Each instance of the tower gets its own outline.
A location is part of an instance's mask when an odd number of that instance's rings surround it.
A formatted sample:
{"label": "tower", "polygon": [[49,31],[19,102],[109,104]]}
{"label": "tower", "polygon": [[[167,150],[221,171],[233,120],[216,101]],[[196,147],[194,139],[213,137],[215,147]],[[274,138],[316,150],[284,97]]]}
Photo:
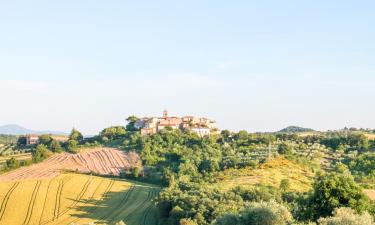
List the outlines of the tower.
{"label": "tower", "polygon": [[165,110],[163,112],[163,118],[167,118],[168,116],[168,112],[169,111]]}

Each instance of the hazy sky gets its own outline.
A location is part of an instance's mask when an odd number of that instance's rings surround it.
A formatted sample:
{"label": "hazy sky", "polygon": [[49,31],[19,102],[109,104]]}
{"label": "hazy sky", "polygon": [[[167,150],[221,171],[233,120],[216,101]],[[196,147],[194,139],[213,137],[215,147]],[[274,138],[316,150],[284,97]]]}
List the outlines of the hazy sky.
{"label": "hazy sky", "polygon": [[65,0],[61,1],[0,1],[0,124],[15,123],[33,129],[70,130],[73,126],[87,134],[93,134],[105,127],[124,124],[128,115],[160,115],[165,107],[174,115],[199,115],[216,119],[222,129],[258,131],[274,131],[293,124],[322,130],[341,128],[345,126],[375,127],[375,1],[316,0],[296,1],[124,1]]}

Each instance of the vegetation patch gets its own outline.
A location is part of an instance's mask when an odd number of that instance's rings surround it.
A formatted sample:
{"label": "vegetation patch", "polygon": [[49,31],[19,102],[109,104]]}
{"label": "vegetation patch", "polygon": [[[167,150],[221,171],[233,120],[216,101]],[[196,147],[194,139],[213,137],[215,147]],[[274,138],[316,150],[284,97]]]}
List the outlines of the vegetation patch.
{"label": "vegetation patch", "polygon": [[289,189],[293,191],[302,192],[306,192],[311,189],[311,185],[313,181],[314,175],[310,168],[298,164],[283,157],[279,157],[281,158],[271,159],[265,163],[256,168],[249,167],[240,169],[229,169],[222,172],[218,177],[220,181],[215,185],[225,190],[233,188],[237,186],[247,186],[260,185],[276,187],[280,187],[281,182],[284,180],[288,180],[289,184]]}

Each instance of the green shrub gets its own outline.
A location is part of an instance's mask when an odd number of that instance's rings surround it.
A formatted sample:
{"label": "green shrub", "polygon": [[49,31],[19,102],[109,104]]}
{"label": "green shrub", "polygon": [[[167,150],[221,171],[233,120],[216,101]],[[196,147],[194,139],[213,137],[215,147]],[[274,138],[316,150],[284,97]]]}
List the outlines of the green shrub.
{"label": "green shrub", "polygon": [[239,213],[227,214],[222,216],[214,222],[214,225],[235,225],[233,224],[240,225],[285,225],[291,223],[293,219],[288,209],[283,205],[279,204],[274,201],[269,202],[256,202],[252,203],[243,211]]}
{"label": "green shrub", "polygon": [[339,209],[335,209],[335,210],[332,217],[322,218],[318,220],[318,224],[321,225],[375,225],[374,221],[372,217],[369,213],[365,212],[361,214],[356,213],[353,209],[347,208],[337,208]]}

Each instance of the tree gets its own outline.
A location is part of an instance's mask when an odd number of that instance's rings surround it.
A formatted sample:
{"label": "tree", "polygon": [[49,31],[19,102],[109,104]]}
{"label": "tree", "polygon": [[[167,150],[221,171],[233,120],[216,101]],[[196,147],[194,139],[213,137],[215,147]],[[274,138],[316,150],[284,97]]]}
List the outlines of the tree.
{"label": "tree", "polygon": [[62,146],[61,148],[60,142],[56,140],[52,140],[52,141],[49,146],[50,146],[50,148],[52,152],[59,153],[63,151]]}
{"label": "tree", "polygon": [[375,224],[373,219],[371,215],[367,212],[365,212],[361,214],[356,213],[353,209],[349,208],[337,208],[339,209],[335,209],[335,210],[332,217],[322,218],[321,217],[318,221],[319,225],[373,225]]}
{"label": "tree", "polygon": [[46,146],[42,144],[39,144],[35,149],[35,151],[33,153],[33,161],[36,162],[40,162],[49,157],[52,153],[48,150]]}
{"label": "tree", "polygon": [[278,148],[278,153],[282,155],[288,155],[292,154],[293,148],[287,143],[284,142],[280,144]]}
{"label": "tree", "polygon": [[230,214],[225,214],[218,218],[214,223],[214,225],[242,225],[241,219],[239,214],[232,213]]}
{"label": "tree", "polygon": [[78,142],[75,140],[68,140],[67,145],[67,147],[66,145],[68,151],[74,153],[78,152],[77,151],[78,146]]}
{"label": "tree", "polygon": [[40,136],[39,135],[39,140],[38,138],[39,144],[42,144],[46,146],[50,146],[50,145],[53,140],[52,136],[49,134],[44,134]]}
{"label": "tree", "polygon": [[6,167],[9,169],[15,169],[19,167],[20,165],[18,160],[17,160],[13,157],[7,160],[6,161]]}
{"label": "tree", "polygon": [[322,216],[331,216],[335,208],[344,207],[349,207],[359,212],[363,212],[367,208],[369,201],[368,197],[363,193],[360,187],[354,180],[352,176],[348,173],[341,174],[334,172],[323,174],[318,174],[313,185],[313,191],[309,199],[309,211],[311,218],[316,219]]}
{"label": "tree", "polygon": [[285,225],[291,222],[293,218],[290,213],[286,207],[273,201],[269,202],[252,203],[243,213],[242,216],[245,224],[260,225]]}
{"label": "tree", "polygon": [[290,187],[290,183],[289,179],[283,179],[282,181],[281,179],[280,185],[280,189],[283,191],[287,191]]}
{"label": "tree", "polygon": [[135,123],[139,120],[138,117],[137,117],[133,115],[131,116],[130,116],[126,119],[128,123],[126,126],[126,131],[137,131],[139,130],[135,127]]}
{"label": "tree", "polygon": [[130,174],[129,174],[131,178],[139,178],[140,175],[141,177],[141,172],[140,168],[136,167],[132,167],[130,170]]}
{"label": "tree", "polygon": [[350,170],[356,174],[368,175],[372,175],[375,176],[375,153],[371,152],[372,153],[366,153],[362,154],[350,162],[349,165]]}
{"label": "tree", "polygon": [[100,136],[103,138],[114,139],[122,137],[126,134],[126,131],[124,127],[122,126],[113,126],[108,128],[107,128],[100,132]]}
{"label": "tree", "polygon": [[179,223],[181,225],[197,225],[197,223],[193,220],[185,218],[184,218],[180,220]]}
{"label": "tree", "polygon": [[292,216],[286,207],[273,201],[269,202],[257,202],[251,203],[243,212],[237,213],[227,214],[222,216],[214,222],[214,225],[230,225],[234,224],[239,225],[284,225],[288,224],[293,220]]}
{"label": "tree", "polygon": [[79,131],[74,128],[73,128],[69,136],[69,140],[73,140],[78,142],[79,143],[83,140],[83,136]]}

